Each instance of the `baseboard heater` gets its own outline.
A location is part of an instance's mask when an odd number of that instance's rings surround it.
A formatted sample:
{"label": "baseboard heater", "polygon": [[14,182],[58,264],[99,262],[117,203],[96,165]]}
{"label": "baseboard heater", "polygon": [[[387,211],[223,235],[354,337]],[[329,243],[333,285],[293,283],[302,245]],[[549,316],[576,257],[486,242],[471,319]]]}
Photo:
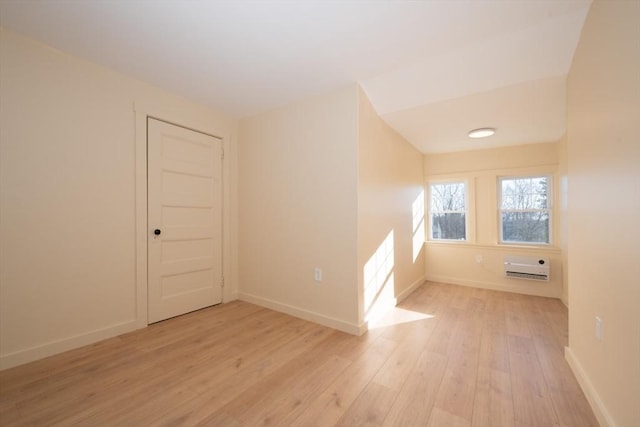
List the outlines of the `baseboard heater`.
{"label": "baseboard heater", "polygon": [[541,281],[549,281],[550,277],[550,266],[548,258],[540,257],[522,257],[510,256],[504,258],[504,273],[506,277],[513,278]]}

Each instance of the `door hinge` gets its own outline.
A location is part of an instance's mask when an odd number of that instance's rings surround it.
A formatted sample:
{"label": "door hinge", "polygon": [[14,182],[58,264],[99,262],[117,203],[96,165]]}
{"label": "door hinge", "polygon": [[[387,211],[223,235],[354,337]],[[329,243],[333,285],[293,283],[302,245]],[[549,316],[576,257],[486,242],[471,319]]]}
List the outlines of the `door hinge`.
{"label": "door hinge", "polygon": [[221,159],[224,160],[225,154],[224,147],[221,147]]}
{"label": "door hinge", "polygon": [[225,284],[225,280],[223,275],[221,278],[221,288],[223,288],[224,290]]}

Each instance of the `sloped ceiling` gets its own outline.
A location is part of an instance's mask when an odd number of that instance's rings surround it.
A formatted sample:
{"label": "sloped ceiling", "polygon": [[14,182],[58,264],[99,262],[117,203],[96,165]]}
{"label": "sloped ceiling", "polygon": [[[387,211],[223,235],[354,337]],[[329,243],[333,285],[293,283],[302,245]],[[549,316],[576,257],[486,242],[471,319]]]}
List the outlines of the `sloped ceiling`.
{"label": "sloped ceiling", "polygon": [[[0,1],[0,25],[72,54],[100,64],[241,118],[356,82],[360,83],[382,118],[424,153],[453,151],[505,145],[555,141],[565,133],[565,80],[591,0],[501,0],[411,1],[246,1],[191,1],[173,0],[151,1],[110,0],[66,1]],[[497,135],[480,141],[467,139],[469,129],[487,126],[498,128]]]}

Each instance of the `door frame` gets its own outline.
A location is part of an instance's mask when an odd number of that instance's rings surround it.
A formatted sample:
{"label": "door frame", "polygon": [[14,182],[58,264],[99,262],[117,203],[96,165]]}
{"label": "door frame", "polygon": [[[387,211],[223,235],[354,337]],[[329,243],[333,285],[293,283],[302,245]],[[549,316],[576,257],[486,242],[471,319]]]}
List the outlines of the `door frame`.
{"label": "door frame", "polygon": [[157,107],[150,108],[135,102],[133,108],[135,116],[135,256],[136,309],[135,318],[136,328],[145,328],[148,324],[148,243],[147,172],[147,119],[151,118],[215,137],[222,140],[223,157],[221,165],[222,185],[222,274],[224,278],[224,285],[222,295],[222,303],[235,299],[230,284],[232,280],[228,272],[235,270],[231,267],[230,225],[230,194],[229,187],[230,169],[227,165],[228,161],[231,135],[224,132],[221,125],[217,130],[215,125],[196,120],[177,110],[173,111],[165,111]]}

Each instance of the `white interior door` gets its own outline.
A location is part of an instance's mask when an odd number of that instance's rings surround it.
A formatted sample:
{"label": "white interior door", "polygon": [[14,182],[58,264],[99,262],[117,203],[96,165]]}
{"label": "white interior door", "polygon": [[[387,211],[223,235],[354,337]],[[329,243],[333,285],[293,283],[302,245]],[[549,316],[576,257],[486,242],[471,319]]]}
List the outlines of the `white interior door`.
{"label": "white interior door", "polygon": [[222,191],[222,140],[208,135],[153,119],[148,117],[148,322],[152,323],[222,302],[222,237],[221,233]]}

